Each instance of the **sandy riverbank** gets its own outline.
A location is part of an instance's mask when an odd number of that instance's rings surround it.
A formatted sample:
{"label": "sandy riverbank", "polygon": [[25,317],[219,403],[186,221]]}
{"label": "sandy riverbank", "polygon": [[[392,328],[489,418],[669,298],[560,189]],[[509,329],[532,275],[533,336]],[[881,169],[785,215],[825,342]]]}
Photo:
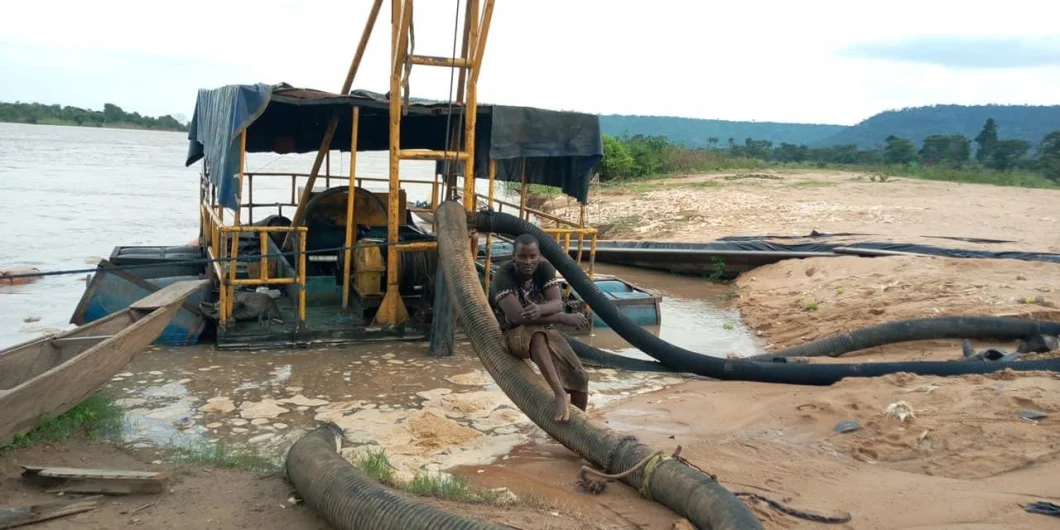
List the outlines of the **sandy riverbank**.
{"label": "sandy riverbank", "polygon": [[[1055,208],[1058,191],[930,181],[892,176],[884,182],[872,181],[872,174],[831,171],[790,171],[758,170],[693,176],[595,187],[591,192],[587,215],[594,226],[611,226],[605,237],[611,239],[645,239],[665,241],[708,241],[726,236],[773,234],[802,236],[814,231],[872,234],[872,239],[999,250],[1060,251],[1060,235],[1053,229],[1058,218]],[[576,202],[558,196],[550,201],[551,209],[568,218],[577,219]],[[973,237],[1015,241],[1011,243],[986,245],[932,238],[927,236]]]}
{"label": "sandy riverbank", "polygon": [[[930,378],[902,375],[844,381],[827,389],[734,382],[691,382],[647,396],[639,396],[600,413],[610,421],[661,445],[683,444],[695,463],[712,471],[729,487],[789,499],[795,506],[831,514],[848,510],[855,515],[846,528],[979,528],[984,529],[1051,528],[1055,518],[1025,513],[1019,504],[1056,498],[1060,429],[1057,375],[1004,373],[988,377]],[[804,235],[811,231],[871,233],[873,239],[999,250],[1057,251],[1060,247],[1052,205],[1060,198],[1060,192],[899,179],[873,183],[866,175],[816,172],[788,173],[764,172],[750,176],[714,175],[598,190],[591,197],[590,219],[597,226],[612,225],[611,238],[705,242],[726,235]],[[944,315],[1019,315],[1060,321],[1060,311],[1050,306],[1060,286],[1060,264],[1010,260],[967,260],[902,256],[882,258],[818,258],[783,262],[746,272],[735,283],[738,306],[746,324],[776,349],[845,330],[893,320]],[[895,345],[855,354],[856,360],[953,359],[960,356],[960,341],[930,341]],[[768,528],[810,528],[818,525],[759,508]],[[925,236],[979,237],[1012,240],[1003,244],[975,244]],[[861,430],[841,435],[832,429],[839,421],[860,420]],[[1046,418],[1033,423],[1018,417],[1022,410],[1044,411]],[[907,406],[914,414],[903,420],[887,413]],[[1043,296],[1047,305],[1020,303],[1028,296]]]}

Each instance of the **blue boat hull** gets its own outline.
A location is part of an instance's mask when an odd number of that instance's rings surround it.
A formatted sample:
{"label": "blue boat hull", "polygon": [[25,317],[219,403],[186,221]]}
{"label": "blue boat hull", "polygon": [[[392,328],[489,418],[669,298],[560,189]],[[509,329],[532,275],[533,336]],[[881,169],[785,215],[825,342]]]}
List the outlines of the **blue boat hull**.
{"label": "blue boat hull", "polygon": [[[100,319],[127,308],[136,301],[174,282],[187,279],[198,279],[198,277],[180,276],[146,279],[138,277],[114,266],[104,259],[99,264],[72,316],[70,322],[80,326]],[[205,288],[188,295],[177,314],[156,340],[154,344],[174,346],[196,345],[206,325],[205,319],[199,309],[199,303],[207,293]]]}
{"label": "blue boat hull", "polygon": [[[661,324],[661,297],[641,289],[618,278],[594,278],[594,283],[613,304],[632,321],[639,326],[657,326]],[[593,327],[600,328],[610,328],[596,313],[593,313]],[[581,297],[572,289],[571,294],[571,301],[582,302]]]}

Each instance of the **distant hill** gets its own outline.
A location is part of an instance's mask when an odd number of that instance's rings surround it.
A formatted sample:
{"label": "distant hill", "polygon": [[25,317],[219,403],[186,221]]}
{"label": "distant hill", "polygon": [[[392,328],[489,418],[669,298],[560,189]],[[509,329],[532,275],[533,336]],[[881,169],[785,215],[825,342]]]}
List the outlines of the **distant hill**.
{"label": "distant hill", "polygon": [[849,144],[855,144],[860,148],[881,147],[888,136],[893,135],[911,140],[916,146],[920,146],[924,138],[933,134],[960,134],[972,140],[979,134],[987,118],[993,118],[997,124],[999,139],[1024,139],[1036,147],[1048,132],[1060,129],[1060,106],[992,105],[965,106],[961,105],[936,105],[881,112],[853,126],[845,128],[812,145],[820,147]]}
{"label": "distant hill", "polygon": [[726,147],[729,138],[733,138],[736,143],[742,144],[747,137],[757,140],[768,140],[778,144],[784,142],[800,145],[817,143],[835,135],[848,127],[839,125],[762,122],[749,122],[658,116],[609,115],[600,115],[601,130],[604,134],[616,136],[641,134],[647,136],[665,135],[671,142],[681,144],[691,148],[700,147],[708,147],[708,138],[713,137],[718,139],[717,147]]}

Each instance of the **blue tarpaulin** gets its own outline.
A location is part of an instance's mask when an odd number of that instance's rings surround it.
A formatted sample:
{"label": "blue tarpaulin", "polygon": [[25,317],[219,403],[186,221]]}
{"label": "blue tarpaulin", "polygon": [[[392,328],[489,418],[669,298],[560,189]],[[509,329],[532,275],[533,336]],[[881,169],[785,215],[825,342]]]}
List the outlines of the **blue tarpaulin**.
{"label": "blue tarpaulin", "polygon": [[240,158],[240,138],[243,132],[263,113],[269,102],[272,92],[272,86],[260,83],[253,85],[231,85],[211,90],[203,89],[199,91],[193,116],[189,126],[189,149],[186,166],[206,157],[210,182],[218,188],[218,204],[224,207],[234,209],[239,205],[239,186],[238,177]]}
{"label": "blue tarpaulin", "polygon": [[[210,90],[200,90],[189,130],[189,147],[186,166],[205,158],[210,180],[218,188],[218,203],[232,209],[239,203],[238,171],[240,134],[247,131],[247,152],[308,153],[318,151],[329,118],[337,115],[340,121],[329,149],[349,152],[352,108],[360,107],[358,151],[389,150],[389,103],[386,95],[358,89],[345,96],[285,85],[232,85]],[[603,150],[598,115],[499,105],[479,105],[475,130],[475,178],[488,178],[489,160],[497,160],[497,180],[520,182],[524,163],[528,182],[559,188],[582,203],[587,201],[591,168],[602,160]],[[446,149],[449,128],[463,132],[463,108],[442,103],[412,103],[402,121],[401,146],[407,149]],[[439,173],[446,173],[444,161],[435,166]]]}

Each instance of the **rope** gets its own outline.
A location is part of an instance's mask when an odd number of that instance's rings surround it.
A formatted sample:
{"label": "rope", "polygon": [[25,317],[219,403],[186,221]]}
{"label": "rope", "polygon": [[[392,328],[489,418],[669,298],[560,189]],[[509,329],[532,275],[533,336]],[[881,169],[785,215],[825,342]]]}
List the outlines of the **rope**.
{"label": "rope", "polygon": [[[664,461],[678,457],[681,448],[679,445],[672,455],[666,455],[663,451],[658,451],[646,457],[625,471],[615,474],[607,474],[587,466],[582,466],[581,470],[583,482],[587,482],[584,478],[585,473],[591,474],[609,481],[623,478],[643,467],[644,471],[640,492],[642,496],[649,500],[654,500],[651,491],[651,479],[658,466]],[[587,486],[586,489],[591,489],[601,490],[603,488]]]}
{"label": "rope", "polygon": [[[605,483],[594,483],[584,475],[590,474],[608,481],[620,479],[642,468],[645,470],[639,491],[642,496],[649,500],[654,500],[651,490],[651,480],[658,466],[668,460],[675,460],[686,466],[703,474],[716,482],[718,476],[707,472],[692,463],[680,455],[682,446],[678,445],[673,454],[667,455],[662,451],[657,451],[646,457],[625,471],[615,474],[607,474],[587,466],[582,466],[579,476],[579,486],[584,490],[595,494],[603,491]],[[793,508],[785,504],[753,492],[732,492],[737,496],[752,498],[765,503],[777,511],[795,517],[824,524],[843,524],[852,520],[852,516],[849,512],[842,516],[834,517],[825,516],[814,512]]]}
{"label": "rope", "polygon": [[654,500],[651,491],[651,480],[656,469],[661,463],[672,458],[671,456],[658,452],[650,458],[645,465],[644,470],[642,483],[640,489],[640,494],[649,500]]}

